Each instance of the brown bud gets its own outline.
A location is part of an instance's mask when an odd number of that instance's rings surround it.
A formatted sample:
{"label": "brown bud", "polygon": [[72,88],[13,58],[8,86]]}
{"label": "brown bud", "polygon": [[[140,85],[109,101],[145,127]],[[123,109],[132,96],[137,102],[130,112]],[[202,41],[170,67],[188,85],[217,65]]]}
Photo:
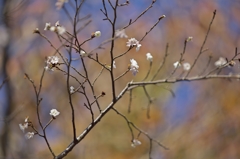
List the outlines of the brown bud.
{"label": "brown bud", "polygon": [[38,28],[37,28],[32,32],[35,33],[40,34],[40,32]]}

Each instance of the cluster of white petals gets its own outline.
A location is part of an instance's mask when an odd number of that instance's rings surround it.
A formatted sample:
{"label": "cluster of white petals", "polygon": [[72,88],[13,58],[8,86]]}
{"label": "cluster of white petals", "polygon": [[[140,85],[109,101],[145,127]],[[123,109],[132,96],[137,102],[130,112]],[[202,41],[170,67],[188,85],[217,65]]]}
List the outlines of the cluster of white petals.
{"label": "cluster of white petals", "polygon": [[45,70],[50,71],[54,71],[54,69],[53,69],[59,62],[59,58],[56,56],[48,56],[46,62]]}
{"label": "cluster of white petals", "polygon": [[220,57],[218,61],[215,62],[215,66],[219,67],[225,65],[227,62],[225,58],[221,57]]}
{"label": "cluster of white petals", "polygon": [[28,123],[23,123],[25,124],[19,124],[20,129],[24,132],[26,128],[27,130],[28,126]]}
{"label": "cluster of white petals", "polygon": [[55,118],[56,117],[61,113],[59,112],[55,109],[53,109],[50,111],[50,115]]}
{"label": "cluster of white petals", "polygon": [[66,29],[58,23],[60,22],[58,20],[55,24],[55,26],[51,26],[51,23],[46,23],[45,26],[44,30],[49,30],[53,32],[55,32],[60,35],[64,34],[66,31]]}
{"label": "cluster of white petals", "polygon": [[138,73],[138,69],[139,67],[136,61],[137,60],[131,59],[130,58],[131,65],[130,66],[130,70],[134,76]]}
{"label": "cluster of white petals", "polygon": [[[23,124],[19,124],[20,130],[22,130],[24,134],[25,129],[27,129],[29,124],[28,118],[29,117],[25,118],[24,122],[26,123]],[[29,139],[33,138],[34,134],[34,132],[28,132],[25,134],[25,138],[28,139]]]}
{"label": "cluster of white petals", "polygon": [[94,37],[100,37],[101,36],[101,32],[100,31],[96,31],[94,34]]}
{"label": "cluster of white petals", "polygon": [[128,38],[128,37],[125,32],[125,29],[121,29],[123,30],[116,30],[115,32],[115,36],[121,38]]}
{"label": "cluster of white petals", "polygon": [[70,86],[70,92],[71,94],[74,93],[75,89],[73,86]]}
{"label": "cluster of white petals", "polygon": [[134,148],[137,146],[141,145],[141,142],[139,140],[135,139],[131,142],[133,143],[130,145]]}
{"label": "cluster of white petals", "polygon": [[25,138],[28,139],[34,138],[33,137],[35,133],[33,132],[29,132],[25,134]]}
{"label": "cluster of white petals", "polygon": [[187,38],[187,42],[192,41],[193,37],[192,38],[191,36]]}
{"label": "cluster of white petals", "polygon": [[45,26],[44,30],[50,30],[51,27],[51,23],[46,23]]}
{"label": "cluster of white petals", "polygon": [[147,53],[146,56],[148,61],[152,62],[153,60],[153,55],[152,57],[151,53]]}
{"label": "cluster of white petals", "polygon": [[182,66],[180,65],[182,64],[178,61],[177,61],[173,64],[175,68]]}
{"label": "cluster of white petals", "polygon": [[116,65],[114,60],[113,63],[113,68],[116,68]]}
{"label": "cluster of white petals", "polygon": [[188,63],[183,63],[183,70],[185,71],[189,71],[191,69],[191,65]]}
{"label": "cluster of white petals", "polygon": [[186,62],[182,64],[178,61],[173,64],[174,65],[174,69],[175,68],[183,66],[183,70],[185,71],[189,71],[191,69],[191,65],[190,64]]}
{"label": "cluster of white petals", "polygon": [[81,50],[80,53],[80,55],[84,57],[85,56],[87,55],[85,51]]}
{"label": "cluster of white petals", "polygon": [[142,45],[138,42],[140,41],[138,41],[134,38],[130,38],[130,40],[129,38],[126,46],[129,47],[136,47],[136,51],[140,51],[139,50]]}

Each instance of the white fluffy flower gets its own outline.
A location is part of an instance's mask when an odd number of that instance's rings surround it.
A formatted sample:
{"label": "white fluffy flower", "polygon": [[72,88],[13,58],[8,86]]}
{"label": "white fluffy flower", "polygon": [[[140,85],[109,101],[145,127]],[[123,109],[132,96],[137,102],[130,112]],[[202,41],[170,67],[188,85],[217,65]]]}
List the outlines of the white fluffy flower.
{"label": "white fluffy flower", "polygon": [[101,32],[100,31],[96,31],[94,34],[95,37],[100,37],[101,36]]}
{"label": "white fluffy flower", "polygon": [[63,26],[60,26],[56,27],[57,32],[56,30],[56,32],[60,35],[64,34],[66,31],[66,30]]}
{"label": "white fluffy flower", "polygon": [[215,62],[215,66],[219,67],[225,65],[227,62],[225,58],[221,57],[220,57],[218,61]]}
{"label": "white fluffy flower", "polygon": [[55,24],[55,26],[51,26],[51,24],[50,23],[46,23],[45,26],[44,30],[49,30],[53,32],[55,32],[60,35],[64,34],[66,31],[66,29],[58,23],[60,22],[58,20]]}
{"label": "white fluffy flower", "polygon": [[138,41],[134,38],[130,38],[130,40],[129,38],[126,46],[128,47],[132,47],[136,46],[136,51],[140,51],[139,50],[142,45],[138,42],[140,41]]}
{"label": "white fluffy flower", "polygon": [[130,145],[134,148],[137,146],[141,145],[141,142],[139,140],[135,139],[131,142],[133,143]]}
{"label": "white fluffy flower", "polygon": [[192,38],[191,36],[187,38],[187,42],[192,41],[193,37]]}
{"label": "white fluffy flower", "polygon": [[58,64],[59,58],[56,56],[50,56],[49,59],[51,64]]}
{"label": "white fluffy flower", "polygon": [[25,134],[25,138],[28,139],[29,139],[33,138],[34,134],[34,132],[29,132]]}
{"label": "white fluffy flower", "polygon": [[86,52],[82,50],[81,49],[80,54],[81,56],[85,56],[86,54]]}
{"label": "white fluffy flower", "polygon": [[143,46],[141,44],[137,44],[136,49],[136,51],[139,51],[141,46]]}
{"label": "white fluffy flower", "polygon": [[56,28],[58,26],[60,26],[60,24],[58,20],[55,24]]}
{"label": "white fluffy flower", "polygon": [[53,32],[55,32],[56,28],[55,26],[50,26],[50,29],[49,30]]}
{"label": "white fluffy flower", "polygon": [[27,130],[28,126],[28,123],[23,123],[25,124],[19,124],[20,129],[24,132],[26,128]]}
{"label": "white fluffy flower", "polygon": [[50,112],[50,115],[54,117],[54,118],[60,114],[60,111],[59,113],[56,109],[52,109]]}
{"label": "white fluffy flower", "polygon": [[115,61],[113,61],[113,68],[116,68]]}
{"label": "white fluffy flower", "polygon": [[173,64],[175,68],[180,67],[181,66],[181,62],[180,64],[178,60],[177,62],[176,62]]}
{"label": "white fluffy flower", "polygon": [[55,71],[53,69],[55,66],[56,65],[59,63],[59,58],[56,56],[48,56],[46,62],[46,64],[45,69],[49,71],[50,70],[51,71]]}
{"label": "white fluffy flower", "polygon": [[29,117],[27,116],[24,121],[25,122],[27,123],[29,121]]}
{"label": "white fluffy flower", "polygon": [[115,32],[115,36],[121,38],[128,38],[128,37],[125,32],[125,29],[121,29],[123,30],[116,30]]}
{"label": "white fluffy flower", "polygon": [[70,86],[70,92],[71,94],[74,93],[75,89],[73,86]]}
{"label": "white fluffy flower", "polygon": [[46,23],[45,26],[44,30],[50,30],[51,27],[51,23]]}
{"label": "white fluffy flower", "polygon": [[147,56],[147,60],[151,62],[152,62],[153,58],[154,57],[150,54],[152,53],[147,53],[146,56]]}
{"label": "white fluffy flower", "polygon": [[55,24],[55,32],[59,34],[60,35],[64,34],[66,31],[66,29],[64,27],[60,25],[59,21],[58,20]]}
{"label": "white fluffy flower", "polygon": [[131,65],[130,66],[130,70],[134,76],[138,73],[138,69],[139,67],[137,63],[134,59],[130,59]]}
{"label": "white fluffy flower", "polygon": [[188,63],[183,63],[183,68],[185,71],[189,71],[191,69],[191,65]]}

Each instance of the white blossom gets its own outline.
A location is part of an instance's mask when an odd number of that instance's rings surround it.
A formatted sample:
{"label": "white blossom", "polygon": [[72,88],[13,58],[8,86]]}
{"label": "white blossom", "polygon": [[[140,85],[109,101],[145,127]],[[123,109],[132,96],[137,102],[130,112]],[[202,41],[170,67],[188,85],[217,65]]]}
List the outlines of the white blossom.
{"label": "white blossom", "polygon": [[230,60],[229,66],[232,67],[237,64],[236,63],[236,62],[232,60],[231,62]]}
{"label": "white blossom", "polygon": [[137,146],[141,145],[141,142],[139,140],[135,139],[131,142],[133,143],[130,145],[134,148]]}
{"label": "white blossom", "polygon": [[59,21],[58,20],[55,24],[55,32],[59,34],[60,35],[64,34],[66,31],[66,29],[64,27],[60,25]]}
{"label": "white blossom", "polygon": [[134,76],[138,73],[138,69],[139,67],[137,63],[134,59],[130,59],[131,65],[130,66],[130,70]]}
{"label": "white blossom", "polygon": [[54,71],[54,69],[48,66],[46,66],[43,68],[47,71]]}
{"label": "white blossom", "polygon": [[45,26],[44,30],[50,30],[51,27],[51,23],[46,23]]}
{"label": "white blossom", "polygon": [[140,42],[138,41],[134,38],[130,38],[129,40],[128,38],[127,47],[135,46]]}
{"label": "white blossom", "polygon": [[58,26],[60,26],[60,24],[58,20],[55,24],[56,28]]}
{"label": "white blossom", "polygon": [[23,123],[25,124],[19,124],[20,129],[24,132],[26,128],[27,130],[28,126],[28,123]]}
{"label": "white blossom", "polygon": [[96,31],[94,34],[95,37],[100,37],[101,36],[101,32],[100,31]]}
{"label": "white blossom", "polygon": [[227,62],[225,58],[221,57],[220,57],[218,61],[215,62],[215,66],[219,67],[225,65]]}
{"label": "white blossom", "polygon": [[113,61],[113,68],[116,68],[115,61]]}
{"label": "white blossom", "polygon": [[152,62],[153,58],[154,57],[150,54],[152,53],[147,53],[146,56],[147,56],[147,60],[151,62]]}
{"label": "white blossom", "polygon": [[56,27],[55,26],[51,26],[49,30],[53,32],[57,31],[56,30]]}
{"label": "white blossom", "polygon": [[136,49],[136,51],[139,51],[141,46],[143,46],[141,44],[137,44]]}
{"label": "white blossom", "polygon": [[182,64],[178,61],[177,61],[173,64],[175,68],[182,66],[180,65]]}
{"label": "white blossom", "polygon": [[142,45],[138,42],[140,41],[138,41],[134,38],[130,38],[130,40],[129,38],[126,46],[128,47],[132,47],[136,46],[136,51],[140,51],[139,50]]}
{"label": "white blossom", "polygon": [[25,134],[25,138],[28,139],[29,139],[33,138],[34,134],[34,132],[29,132]]}
{"label": "white blossom", "polygon": [[85,55],[87,53],[85,51],[81,50],[80,53],[81,55]]}
{"label": "white blossom", "polygon": [[191,69],[191,65],[188,63],[183,63],[183,68],[185,71],[189,71]]}
{"label": "white blossom", "polygon": [[116,30],[115,32],[115,36],[121,38],[128,38],[128,37],[125,32],[125,29],[121,29],[123,30]]}
{"label": "white blossom", "polygon": [[187,42],[192,41],[193,37],[192,38],[191,36],[187,38]]}
{"label": "white blossom", "polygon": [[86,56],[87,55],[85,51],[81,50],[80,53],[81,56]]}
{"label": "white blossom", "polygon": [[71,94],[74,93],[75,89],[73,86],[70,86],[70,92]]}
{"label": "white blossom", "polygon": [[56,56],[50,56],[49,59],[50,59],[50,63],[53,64],[58,64],[59,58]]}
{"label": "white blossom", "polygon": [[27,116],[24,121],[25,122],[27,123],[29,120],[29,116]]}
{"label": "white blossom", "polygon": [[50,112],[50,115],[54,117],[58,116],[58,115],[61,113],[56,110],[56,109],[52,109]]}
{"label": "white blossom", "polygon": [[45,70],[46,68],[47,71],[51,70],[49,71],[55,71],[53,69],[55,66],[56,65],[59,63],[59,58],[56,56],[48,56],[46,62]]}
{"label": "white blossom", "polygon": [[60,35],[64,34],[66,31],[66,29],[58,23],[60,22],[58,20],[55,24],[55,26],[51,26],[51,23],[46,23],[45,26],[44,30],[49,30],[53,32],[55,32]]}
{"label": "white blossom", "polygon": [[66,31],[66,29],[62,26],[58,26],[57,28],[56,26],[57,33],[60,35],[64,34]]}

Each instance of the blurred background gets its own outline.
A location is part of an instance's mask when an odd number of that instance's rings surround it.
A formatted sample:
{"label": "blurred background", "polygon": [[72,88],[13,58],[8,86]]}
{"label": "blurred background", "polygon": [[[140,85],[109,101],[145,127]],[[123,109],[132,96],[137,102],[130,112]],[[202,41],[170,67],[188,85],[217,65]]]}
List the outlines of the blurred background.
{"label": "blurred background", "polygon": [[[156,99],[151,106],[150,119],[146,116],[148,100],[142,88],[134,89],[131,110],[128,114],[129,92],[120,100],[115,107],[143,130],[169,148],[171,150],[166,150],[154,144],[152,158],[159,159],[179,158],[192,159],[209,158],[213,159],[240,158],[240,120],[239,96],[240,90],[239,81],[233,80],[214,79],[210,80],[177,83],[146,87],[151,97]],[[0,159],[29,159],[52,158],[51,154],[42,138],[36,136],[27,141],[19,128],[19,124],[24,122],[25,117],[29,116],[35,127],[39,129],[36,113],[36,99],[33,88],[30,82],[24,78],[24,73],[28,74],[38,87],[40,78],[45,64],[45,57],[54,55],[55,52],[48,42],[32,31],[36,28],[47,37],[57,48],[61,45],[56,34],[43,30],[47,21],[53,24],[59,20],[61,25],[65,27],[67,31],[72,32],[72,25],[63,10],[57,10],[55,5],[56,1],[28,0],[0,0],[0,84],[6,80],[0,91]],[[199,52],[215,9],[217,13],[204,49],[208,49],[199,59],[190,76],[197,76],[203,71],[211,57],[208,71],[214,68],[214,63],[221,57],[229,59],[234,56],[235,48],[240,46],[240,1],[236,0],[227,1],[223,0],[157,0],[153,7],[135,23],[125,30],[129,38],[133,37],[139,40],[154,24],[160,16],[167,15],[141,43],[143,47],[137,52],[133,49],[125,56],[115,61],[117,67],[114,71],[115,78],[127,70],[130,58],[136,59],[139,65],[139,73],[134,77],[130,72],[116,83],[116,93],[118,94],[130,80],[140,81],[145,77],[149,69],[149,63],[146,59],[146,53],[150,52],[153,56],[153,67],[148,80],[153,76],[163,59],[167,42],[169,46],[169,55],[163,68],[156,79],[164,79],[174,70],[173,63],[179,60],[183,48],[184,40],[191,35],[194,39],[188,43],[184,61],[192,64]],[[131,135],[126,121],[111,110],[88,135],[66,158],[71,159],[105,159],[109,158],[120,159],[148,159],[149,141],[143,134],[138,139],[143,143],[135,148],[131,147]],[[43,100],[40,107],[42,123],[46,124],[51,118],[49,114],[50,110],[54,108],[60,111],[60,115],[47,129],[47,135],[55,154],[61,153],[72,140],[71,113],[67,93],[66,76],[59,71],[45,72],[41,96]],[[96,0],[85,1],[80,13],[80,17],[91,16],[81,21],[78,27],[84,26],[90,20],[92,21],[78,35],[79,41],[83,41],[88,38],[97,30],[102,31],[102,36],[94,39],[82,46],[87,51],[92,50],[105,40],[110,38],[112,33],[109,22],[103,19],[105,18],[99,9],[103,9],[102,1]],[[130,19],[134,19],[151,4],[150,0],[131,0],[129,6],[119,7],[116,29],[119,29],[127,25]],[[73,94],[73,101],[75,110],[78,135],[91,123],[91,113],[84,107],[85,99],[81,94]],[[107,94],[99,100],[102,110],[111,102],[111,92],[110,77],[107,71],[103,71],[95,86],[96,96],[103,91]],[[101,67],[86,57],[85,61],[89,74],[89,78],[92,82],[101,71]],[[99,60],[105,64],[110,64],[109,49],[111,45],[107,44],[103,49],[95,51],[99,56]],[[119,55],[127,50],[126,44],[127,39],[116,39],[114,55]],[[220,74],[239,74],[239,63],[232,68],[224,68]],[[71,2],[65,4],[65,8],[72,17],[75,11],[69,3],[75,4],[73,0],[68,0]],[[71,63],[78,71],[83,72],[80,59]],[[93,98],[90,89],[86,86],[89,96],[93,102]],[[179,77],[183,72],[179,69],[174,76]],[[78,87],[77,83],[71,79],[71,86]],[[113,17],[111,8],[107,5],[111,19]],[[60,51],[67,57],[66,49]],[[81,77],[73,72],[74,75],[82,81]],[[73,53],[74,58],[78,57],[78,54]],[[139,133],[134,130],[135,136]],[[96,108],[95,113],[99,115]],[[63,65],[62,69],[67,70]],[[32,131],[30,127],[27,131]]]}

